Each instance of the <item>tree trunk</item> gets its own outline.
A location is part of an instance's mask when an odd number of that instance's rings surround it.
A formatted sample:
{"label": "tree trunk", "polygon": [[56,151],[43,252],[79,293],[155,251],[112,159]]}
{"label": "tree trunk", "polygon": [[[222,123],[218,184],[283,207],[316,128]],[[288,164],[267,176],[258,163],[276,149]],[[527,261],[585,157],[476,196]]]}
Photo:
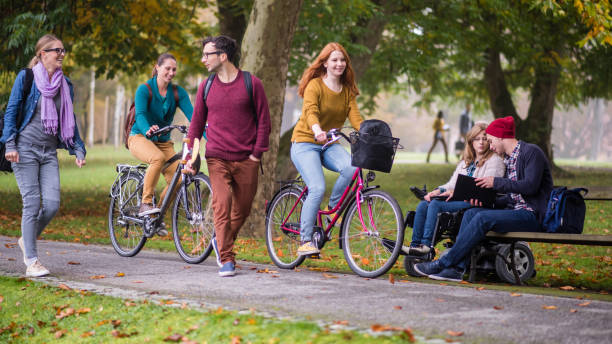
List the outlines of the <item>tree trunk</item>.
{"label": "tree trunk", "polygon": [[95,115],[94,117],[95,99],[95,70],[92,66],[91,72],[90,91],[90,104],[88,118],[89,116],[88,122],[88,126],[87,141],[89,147],[93,147],[94,141],[94,126],[95,120],[94,122]]}
{"label": "tree trunk", "polygon": [[118,83],[116,93],[115,102],[115,110],[113,128],[114,147],[118,148],[120,144],[121,132],[122,126],[120,121],[122,116],[125,90],[124,86]]}
{"label": "tree trunk", "polygon": [[102,145],[106,145],[108,137],[108,121],[110,113],[110,97],[106,95],[105,99],[105,103],[104,118],[103,126]]}
{"label": "tree trunk", "polygon": [[521,120],[518,116],[506,83],[503,71],[501,65],[500,52],[489,47],[485,52],[485,56],[487,63],[484,73],[484,79],[490,100],[490,104],[494,117],[498,118],[508,116],[510,115],[514,117],[516,124],[520,123]]}
{"label": "tree trunk", "polygon": [[241,69],[249,71],[262,80],[270,108],[271,122],[270,149],[263,157],[263,161],[265,174],[260,175],[258,190],[254,200],[251,214],[242,229],[242,234],[252,236],[263,236],[265,228],[265,208],[266,200],[270,200],[276,187],[276,180],[275,171],[283,109],[286,81],[291,43],[297,24],[303,0],[286,1],[282,0],[256,0],[253,5],[248,25],[243,40]]}
{"label": "tree trunk", "polygon": [[589,154],[589,160],[597,161],[601,147],[601,143],[603,139],[604,124],[603,121],[602,111],[604,108],[604,102],[602,98],[593,99],[593,120],[591,138],[591,148]]}
{"label": "tree trunk", "polygon": [[560,73],[560,66],[541,66],[536,68],[535,75],[536,78],[531,90],[531,101],[528,112],[527,118],[523,121],[518,123],[517,128],[517,138],[536,144],[543,150],[552,166],[554,160],[551,142],[552,123],[554,112],[555,101]]}
{"label": "tree trunk", "polygon": [[[237,41],[239,47],[241,47],[242,40],[247,26],[247,19],[244,13],[245,9],[241,6],[239,2],[224,0],[218,0],[217,3],[219,14],[219,28],[220,34],[229,36]],[[235,61],[236,65],[239,65],[239,56],[237,56]]]}
{"label": "tree trunk", "polygon": [[358,26],[363,29],[363,34],[353,34],[350,40],[354,43],[362,45],[366,47],[368,51],[361,54],[351,56],[351,61],[357,83],[364,74],[370,65],[371,59],[381,38],[385,27],[388,21],[389,15],[394,11],[398,10],[397,5],[397,1],[391,0],[378,0],[373,2],[380,6],[380,11],[376,11],[372,16],[358,20]]}

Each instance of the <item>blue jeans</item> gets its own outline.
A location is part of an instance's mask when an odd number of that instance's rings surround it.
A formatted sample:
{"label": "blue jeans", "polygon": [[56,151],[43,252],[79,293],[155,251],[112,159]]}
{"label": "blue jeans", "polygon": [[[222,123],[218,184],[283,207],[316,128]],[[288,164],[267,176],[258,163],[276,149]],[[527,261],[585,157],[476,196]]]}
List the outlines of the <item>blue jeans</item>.
{"label": "blue jeans", "polygon": [[483,208],[473,208],[466,211],[464,214],[456,241],[453,247],[440,259],[442,267],[448,267],[455,266],[461,269],[466,269],[470,256],[471,250],[484,239],[487,232],[491,230],[497,232],[502,233],[518,231],[540,232],[542,229],[535,213],[527,210],[494,210]]}
{"label": "blue jeans", "polygon": [[302,142],[294,142],[291,147],[291,159],[297,169],[302,177],[308,188],[308,194],[302,208],[301,215],[300,233],[302,241],[310,241],[312,237],[313,228],[325,191],[325,180],[322,167],[323,166],[329,170],[340,173],[333,188],[329,201],[329,206],[334,207],[339,201],[345,189],[349,185],[356,170],[351,164],[351,155],[339,144],[332,144],[322,151],[322,145]]}
{"label": "blue jeans", "polygon": [[38,237],[58,211],[60,203],[60,188],[59,169],[56,149],[18,141],[17,148],[19,155],[19,163],[11,163],[22,198],[23,205],[21,225],[22,235],[26,253],[25,258],[31,262],[38,257],[36,243]]}
{"label": "blue jeans", "polygon": [[469,203],[462,201],[452,201],[448,202],[440,200],[432,200],[430,203],[424,200],[419,203],[416,209],[411,246],[415,246],[422,244],[426,246],[431,246],[438,213],[443,212],[455,212],[470,207]]}

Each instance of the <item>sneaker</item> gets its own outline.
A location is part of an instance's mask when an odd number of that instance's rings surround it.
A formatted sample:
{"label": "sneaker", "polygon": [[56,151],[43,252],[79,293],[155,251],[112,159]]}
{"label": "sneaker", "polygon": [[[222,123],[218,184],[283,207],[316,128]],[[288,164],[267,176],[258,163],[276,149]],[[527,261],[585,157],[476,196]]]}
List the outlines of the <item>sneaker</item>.
{"label": "sneaker", "polygon": [[213,249],[215,253],[216,257],[216,261],[218,266],[221,267],[223,267],[223,265],[220,258],[220,254],[218,248],[216,237],[213,237],[212,242]]}
{"label": "sneaker", "polygon": [[35,262],[26,268],[26,277],[39,277],[44,276],[49,274],[49,271],[42,265],[38,259]]}
{"label": "sneaker", "polygon": [[222,265],[221,269],[219,271],[219,276],[226,277],[233,276],[236,274],[235,270],[235,266],[233,262],[230,261]]}
{"label": "sneaker", "polygon": [[464,272],[463,270],[453,267],[443,269],[440,273],[429,275],[428,277],[435,280],[439,280],[456,282],[460,282],[464,279],[462,279]]}
{"label": "sneaker", "polygon": [[299,256],[309,255],[316,254],[320,253],[320,250],[310,241],[304,243],[298,248],[298,252],[297,252]]}
{"label": "sneaker", "polygon": [[410,255],[424,255],[430,252],[431,248],[428,246],[421,244],[420,244],[416,246],[410,246],[408,251]]}
{"label": "sneaker", "polygon": [[439,259],[434,261],[418,263],[414,265],[414,270],[420,275],[424,277],[429,277],[427,276],[432,275],[440,273],[444,268],[441,264]]}
{"label": "sneaker", "polygon": [[160,211],[160,209],[156,207],[151,203],[142,203],[139,210],[138,216],[143,216],[152,214],[161,212]]}
{"label": "sneaker", "polygon": [[26,265],[27,265],[26,256],[25,248],[24,246],[23,237],[20,237],[18,240],[18,244],[22,252],[23,256],[23,260]]}

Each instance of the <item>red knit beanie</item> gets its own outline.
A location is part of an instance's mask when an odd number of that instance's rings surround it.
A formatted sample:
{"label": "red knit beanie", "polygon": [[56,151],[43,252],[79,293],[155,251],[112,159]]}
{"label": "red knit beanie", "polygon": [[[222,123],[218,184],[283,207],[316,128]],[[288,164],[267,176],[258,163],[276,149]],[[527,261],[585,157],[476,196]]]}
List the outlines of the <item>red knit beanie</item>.
{"label": "red knit beanie", "polygon": [[502,138],[515,138],[515,125],[514,120],[512,116],[506,116],[508,117],[499,118],[491,122],[487,127],[485,131],[486,133],[495,137]]}

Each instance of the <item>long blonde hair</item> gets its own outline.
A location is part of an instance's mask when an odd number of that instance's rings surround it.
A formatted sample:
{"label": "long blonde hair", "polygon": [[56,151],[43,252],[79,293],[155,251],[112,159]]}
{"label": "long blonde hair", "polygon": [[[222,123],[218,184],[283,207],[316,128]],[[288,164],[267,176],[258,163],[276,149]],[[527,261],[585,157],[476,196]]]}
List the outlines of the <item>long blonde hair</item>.
{"label": "long blonde hair", "polygon": [[[476,153],[474,149],[472,144],[475,138],[486,130],[487,126],[487,122],[477,122],[470,130],[466,135],[466,141],[464,150],[462,154],[462,158],[465,162],[466,166],[468,166],[475,161],[476,157]],[[483,156],[478,162],[477,166],[480,167],[495,153],[490,149],[488,142],[487,145],[487,149],[483,155]]]}
{"label": "long blonde hair", "polygon": [[40,55],[42,50],[49,48],[52,43],[56,41],[60,41],[61,43],[61,40],[54,35],[52,34],[46,34],[40,38],[37,42],[36,46],[35,47],[36,54],[35,55],[31,60],[28,65],[28,68],[31,68],[41,61],[41,59]]}
{"label": "long blonde hair", "polygon": [[304,96],[305,88],[312,79],[322,76],[326,74],[326,69],[324,65],[329,58],[332,52],[337,50],[341,52],[346,60],[346,67],[340,79],[341,84],[345,87],[349,89],[353,96],[359,95],[359,91],[355,83],[355,75],[348,54],[342,45],[336,42],[331,42],[324,47],[315,60],[304,72],[299,83],[298,94],[302,97]]}

